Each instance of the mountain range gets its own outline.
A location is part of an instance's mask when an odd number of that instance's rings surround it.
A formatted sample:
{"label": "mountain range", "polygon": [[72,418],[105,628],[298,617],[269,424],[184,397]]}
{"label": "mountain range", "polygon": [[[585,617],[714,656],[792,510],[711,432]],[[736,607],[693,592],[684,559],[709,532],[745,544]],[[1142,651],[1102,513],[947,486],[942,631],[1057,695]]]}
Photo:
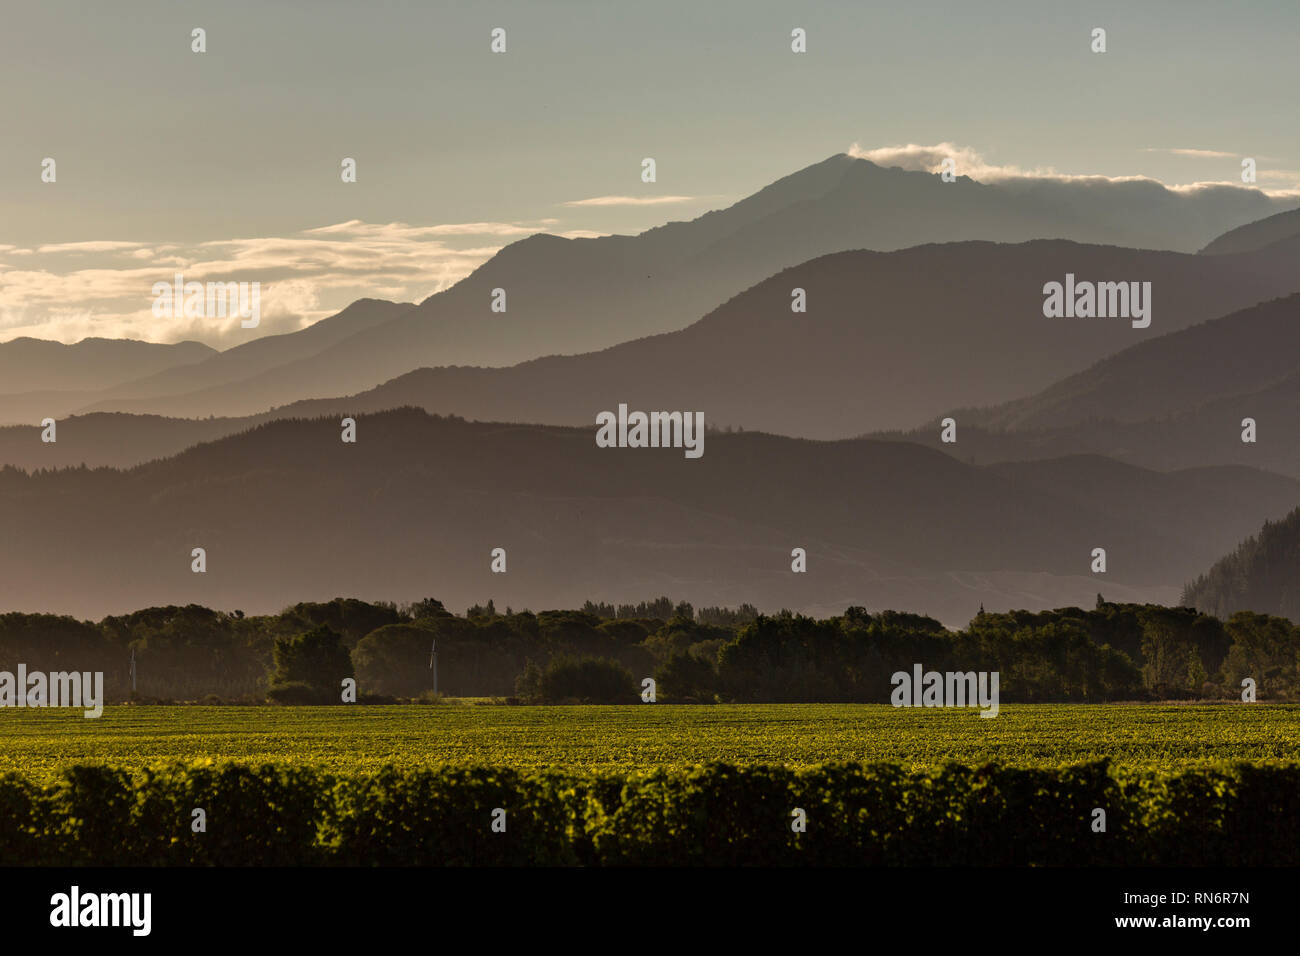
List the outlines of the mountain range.
{"label": "mountain range", "polygon": [[[850,604],[920,611],[963,625],[979,607],[1043,609],[1095,600],[1176,602],[1181,586],[1300,499],[1300,443],[1288,440],[1300,418],[1300,214],[1247,189],[1176,192],[1145,182],[955,182],[836,155],[723,210],[633,236],[570,240],[538,235],[508,246],[459,284],[418,304],[363,299],[302,331],[258,339],[220,353],[202,346],[88,340],[69,347],[26,339],[0,345],[0,422],[0,490],[0,607],[94,616],[168,602],[272,612],[290,601],[344,595],[402,601],[434,595],[454,607],[488,599],[535,609],[667,594],[696,603],[839,613]],[[598,448],[596,415],[619,407],[702,413],[709,430],[700,460],[671,449]],[[1138,329],[1129,318],[1048,318],[1044,284],[1067,281],[1150,283],[1151,325]],[[509,573],[490,573],[489,553],[506,547]],[[358,443],[340,441],[341,418],[356,418]],[[790,571],[793,547],[807,548],[808,573]],[[57,442],[41,441],[43,417],[59,418]],[[957,442],[940,441],[940,418],[956,419]],[[207,572],[191,572],[192,548],[206,548]],[[1256,419],[1258,441],[1240,441],[1244,417]],[[496,288],[507,290],[507,312],[488,308]],[[1096,547],[1107,549],[1106,573],[1090,570]]]}
{"label": "mountain range", "polygon": [[[922,443],[983,462],[1032,459],[1070,453],[1096,453],[1152,468],[1171,469],[1211,463],[1249,465],[1300,477],[1300,443],[1294,439],[1300,418],[1300,294],[1253,306],[1129,348],[1032,396],[996,406],[955,411],[957,442],[944,445],[938,420],[914,429],[874,436]],[[1254,442],[1242,441],[1247,418],[1254,422]]]}
{"label": "mountain range", "polygon": [[[507,366],[542,356],[593,352],[642,337],[683,329],[732,297],[781,271],[831,253],[860,249],[888,252],[925,244],[977,240],[1011,243],[1047,238],[1190,253],[1228,230],[1300,203],[1271,197],[1252,189],[1219,186],[1179,192],[1149,181],[1015,179],[983,184],[962,176],[949,183],[934,174],[905,170],[839,154],[777,181],[727,208],[634,235],[571,240],[541,233],[508,245],[466,279],[412,307],[365,299],[330,319],[263,347],[254,342],[228,351],[186,374],[151,376],[95,394],[43,395],[40,417],[92,411],[123,411],[184,417],[251,415],[298,400],[356,393],[420,367]],[[39,409],[16,389],[0,384],[0,422],[30,422]],[[506,312],[490,310],[494,289],[506,290]]]}
{"label": "mountain range", "polygon": [[89,337],[73,345],[22,336],[0,345],[0,380],[15,391],[75,389],[90,391],[151,375],[168,368],[189,367],[222,354],[205,345],[190,341],[170,345]]}
{"label": "mountain range", "polygon": [[[262,612],[302,598],[347,595],[405,600],[433,594],[453,606],[486,599],[535,609],[664,592],[695,603],[841,609],[851,604],[926,610],[948,622],[965,622],[980,606],[1040,608],[1090,602],[1099,590],[1112,600],[1173,600],[1180,585],[1265,521],[1294,507],[1300,481],[1252,469],[1216,466],[1163,474],[1092,456],[976,467],[916,444],[867,440],[820,442],[754,433],[708,433],[702,458],[688,460],[679,449],[606,449],[595,446],[593,429],[467,422],[403,408],[357,418],[357,443],[343,443],[337,419],[282,419],[128,470],[0,471],[0,524],[7,529],[0,561],[0,607],[93,616],[153,604],[189,603]],[[507,574],[489,571],[491,550],[507,549]],[[1107,573],[1091,574],[1092,549],[1107,548]],[[791,550],[807,549],[808,573],[791,572]],[[206,548],[206,573],[190,570],[194,547]]]}
{"label": "mountain range", "polygon": [[[0,378],[0,422],[35,422],[45,417],[62,417],[86,405],[112,402],[116,396],[127,395],[146,401],[232,383],[308,357],[352,335],[363,333],[414,306],[362,298],[339,313],[296,332],[265,336],[220,352],[192,341],[171,347],[133,341],[91,339],[69,346],[40,341],[41,348],[62,358],[58,363],[45,357],[30,338],[0,344],[0,369],[22,368],[23,373]],[[124,359],[126,353],[136,356],[134,362]]]}

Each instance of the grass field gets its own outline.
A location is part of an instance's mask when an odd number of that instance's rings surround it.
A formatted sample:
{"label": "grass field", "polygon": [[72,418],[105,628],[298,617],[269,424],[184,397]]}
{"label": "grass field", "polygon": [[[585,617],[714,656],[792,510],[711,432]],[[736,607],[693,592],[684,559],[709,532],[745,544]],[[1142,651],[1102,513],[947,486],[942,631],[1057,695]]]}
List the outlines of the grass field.
{"label": "grass field", "polygon": [[971,710],[897,709],[882,705],[752,705],[674,706],[658,704],[609,707],[408,706],[284,707],[107,707],[101,719],[85,719],[80,711],[8,709],[0,713],[0,769],[47,780],[74,763],[104,763],[126,768],[203,757],[251,762],[289,761],[343,773],[371,770],[389,762],[403,767],[490,764],[526,769],[617,770],[690,765],[714,760],[806,766],[826,761],[894,761],[914,770],[950,761],[969,763],[997,760],[1015,765],[1051,765],[1110,757],[1119,766],[1175,768],[1245,760],[1258,763],[1300,761],[1300,705],[1034,705],[1004,706],[998,718],[981,719]]}

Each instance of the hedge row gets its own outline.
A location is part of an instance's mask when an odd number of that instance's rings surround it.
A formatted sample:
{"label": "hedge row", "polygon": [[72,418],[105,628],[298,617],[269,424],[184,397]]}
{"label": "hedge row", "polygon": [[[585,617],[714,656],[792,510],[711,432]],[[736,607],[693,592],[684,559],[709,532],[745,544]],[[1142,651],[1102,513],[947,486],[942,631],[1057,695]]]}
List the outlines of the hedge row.
{"label": "hedge row", "polygon": [[[196,763],[129,772],[106,767],[76,767],[51,786],[40,786],[12,773],[0,778],[0,865],[1216,865],[1300,865],[1300,766],[1237,766],[1175,773],[1115,772],[1104,762],[1060,768],[950,767],[914,774],[894,765],[827,764],[806,769],[716,764],[685,770],[615,775],[523,774],[507,769],[383,770],[371,775],[338,777],[297,766]],[[206,832],[193,832],[194,808],[206,812]],[[1094,808],[1106,810],[1106,832],[1094,832]],[[505,809],[505,833],[491,828],[495,808]],[[796,807],[807,816],[803,833],[792,828]]]}

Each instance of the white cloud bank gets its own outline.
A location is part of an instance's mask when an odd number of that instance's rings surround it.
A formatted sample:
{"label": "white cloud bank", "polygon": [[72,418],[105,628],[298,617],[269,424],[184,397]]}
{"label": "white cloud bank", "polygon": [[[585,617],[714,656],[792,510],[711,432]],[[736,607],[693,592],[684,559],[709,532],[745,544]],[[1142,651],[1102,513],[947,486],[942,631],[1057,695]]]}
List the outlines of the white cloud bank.
{"label": "white cloud bank", "polygon": [[695,201],[699,197],[668,195],[662,196],[636,197],[617,195],[608,195],[578,200],[567,201],[562,205],[574,207],[652,206],[670,204],[677,204]]}
{"label": "white cloud bank", "polygon": [[[1032,179],[1039,179],[1066,182],[1107,182],[1158,181],[1146,176],[1110,176],[1065,174],[1050,166],[1028,168],[1015,165],[990,163],[974,148],[943,142],[932,145],[911,144],[867,149],[854,142],[847,152],[850,156],[865,159],[882,166],[896,166],[908,170],[938,173],[946,159],[953,158],[957,175],[988,183]],[[1210,187],[1231,186],[1242,188],[1256,188],[1270,196],[1281,197],[1300,196],[1300,174],[1287,170],[1272,170],[1262,166],[1256,171],[1260,183],[1276,184],[1276,188],[1246,185],[1237,180],[1200,181],[1186,184],[1160,184],[1173,191],[1191,191]],[[1237,154],[1211,150],[1180,148],[1167,149],[1147,148],[1143,152],[1164,152],[1201,158],[1237,158]]]}
{"label": "white cloud bank", "polygon": [[193,339],[221,348],[249,340],[250,331],[241,328],[239,318],[157,318],[152,314],[153,284],[182,273],[186,281],[259,281],[261,289],[261,319],[256,336],[297,330],[336,312],[355,299],[369,296],[416,302],[461,280],[506,243],[547,229],[557,221],[443,224],[429,226],[351,221],[313,228],[285,237],[223,239],[187,245],[116,240],[96,240],[47,244],[32,248],[0,246],[0,342],[25,335],[68,342],[92,336],[171,342]]}

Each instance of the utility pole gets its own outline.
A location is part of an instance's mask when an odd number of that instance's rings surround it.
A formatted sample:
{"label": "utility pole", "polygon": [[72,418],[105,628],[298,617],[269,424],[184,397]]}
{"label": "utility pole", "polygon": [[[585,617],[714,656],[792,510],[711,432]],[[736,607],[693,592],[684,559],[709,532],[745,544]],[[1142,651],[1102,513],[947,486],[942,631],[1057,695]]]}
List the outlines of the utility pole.
{"label": "utility pole", "polygon": [[134,649],[132,647],[130,661],[130,673],[132,689],[133,694],[136,690],[136,665]]}
{"label": "utility pole", "polygon": [[436,651],[436,638],[431,641],[431,654],[429,667],[433,672],[433,691],[436,696],[438,689],[437,664]]}

